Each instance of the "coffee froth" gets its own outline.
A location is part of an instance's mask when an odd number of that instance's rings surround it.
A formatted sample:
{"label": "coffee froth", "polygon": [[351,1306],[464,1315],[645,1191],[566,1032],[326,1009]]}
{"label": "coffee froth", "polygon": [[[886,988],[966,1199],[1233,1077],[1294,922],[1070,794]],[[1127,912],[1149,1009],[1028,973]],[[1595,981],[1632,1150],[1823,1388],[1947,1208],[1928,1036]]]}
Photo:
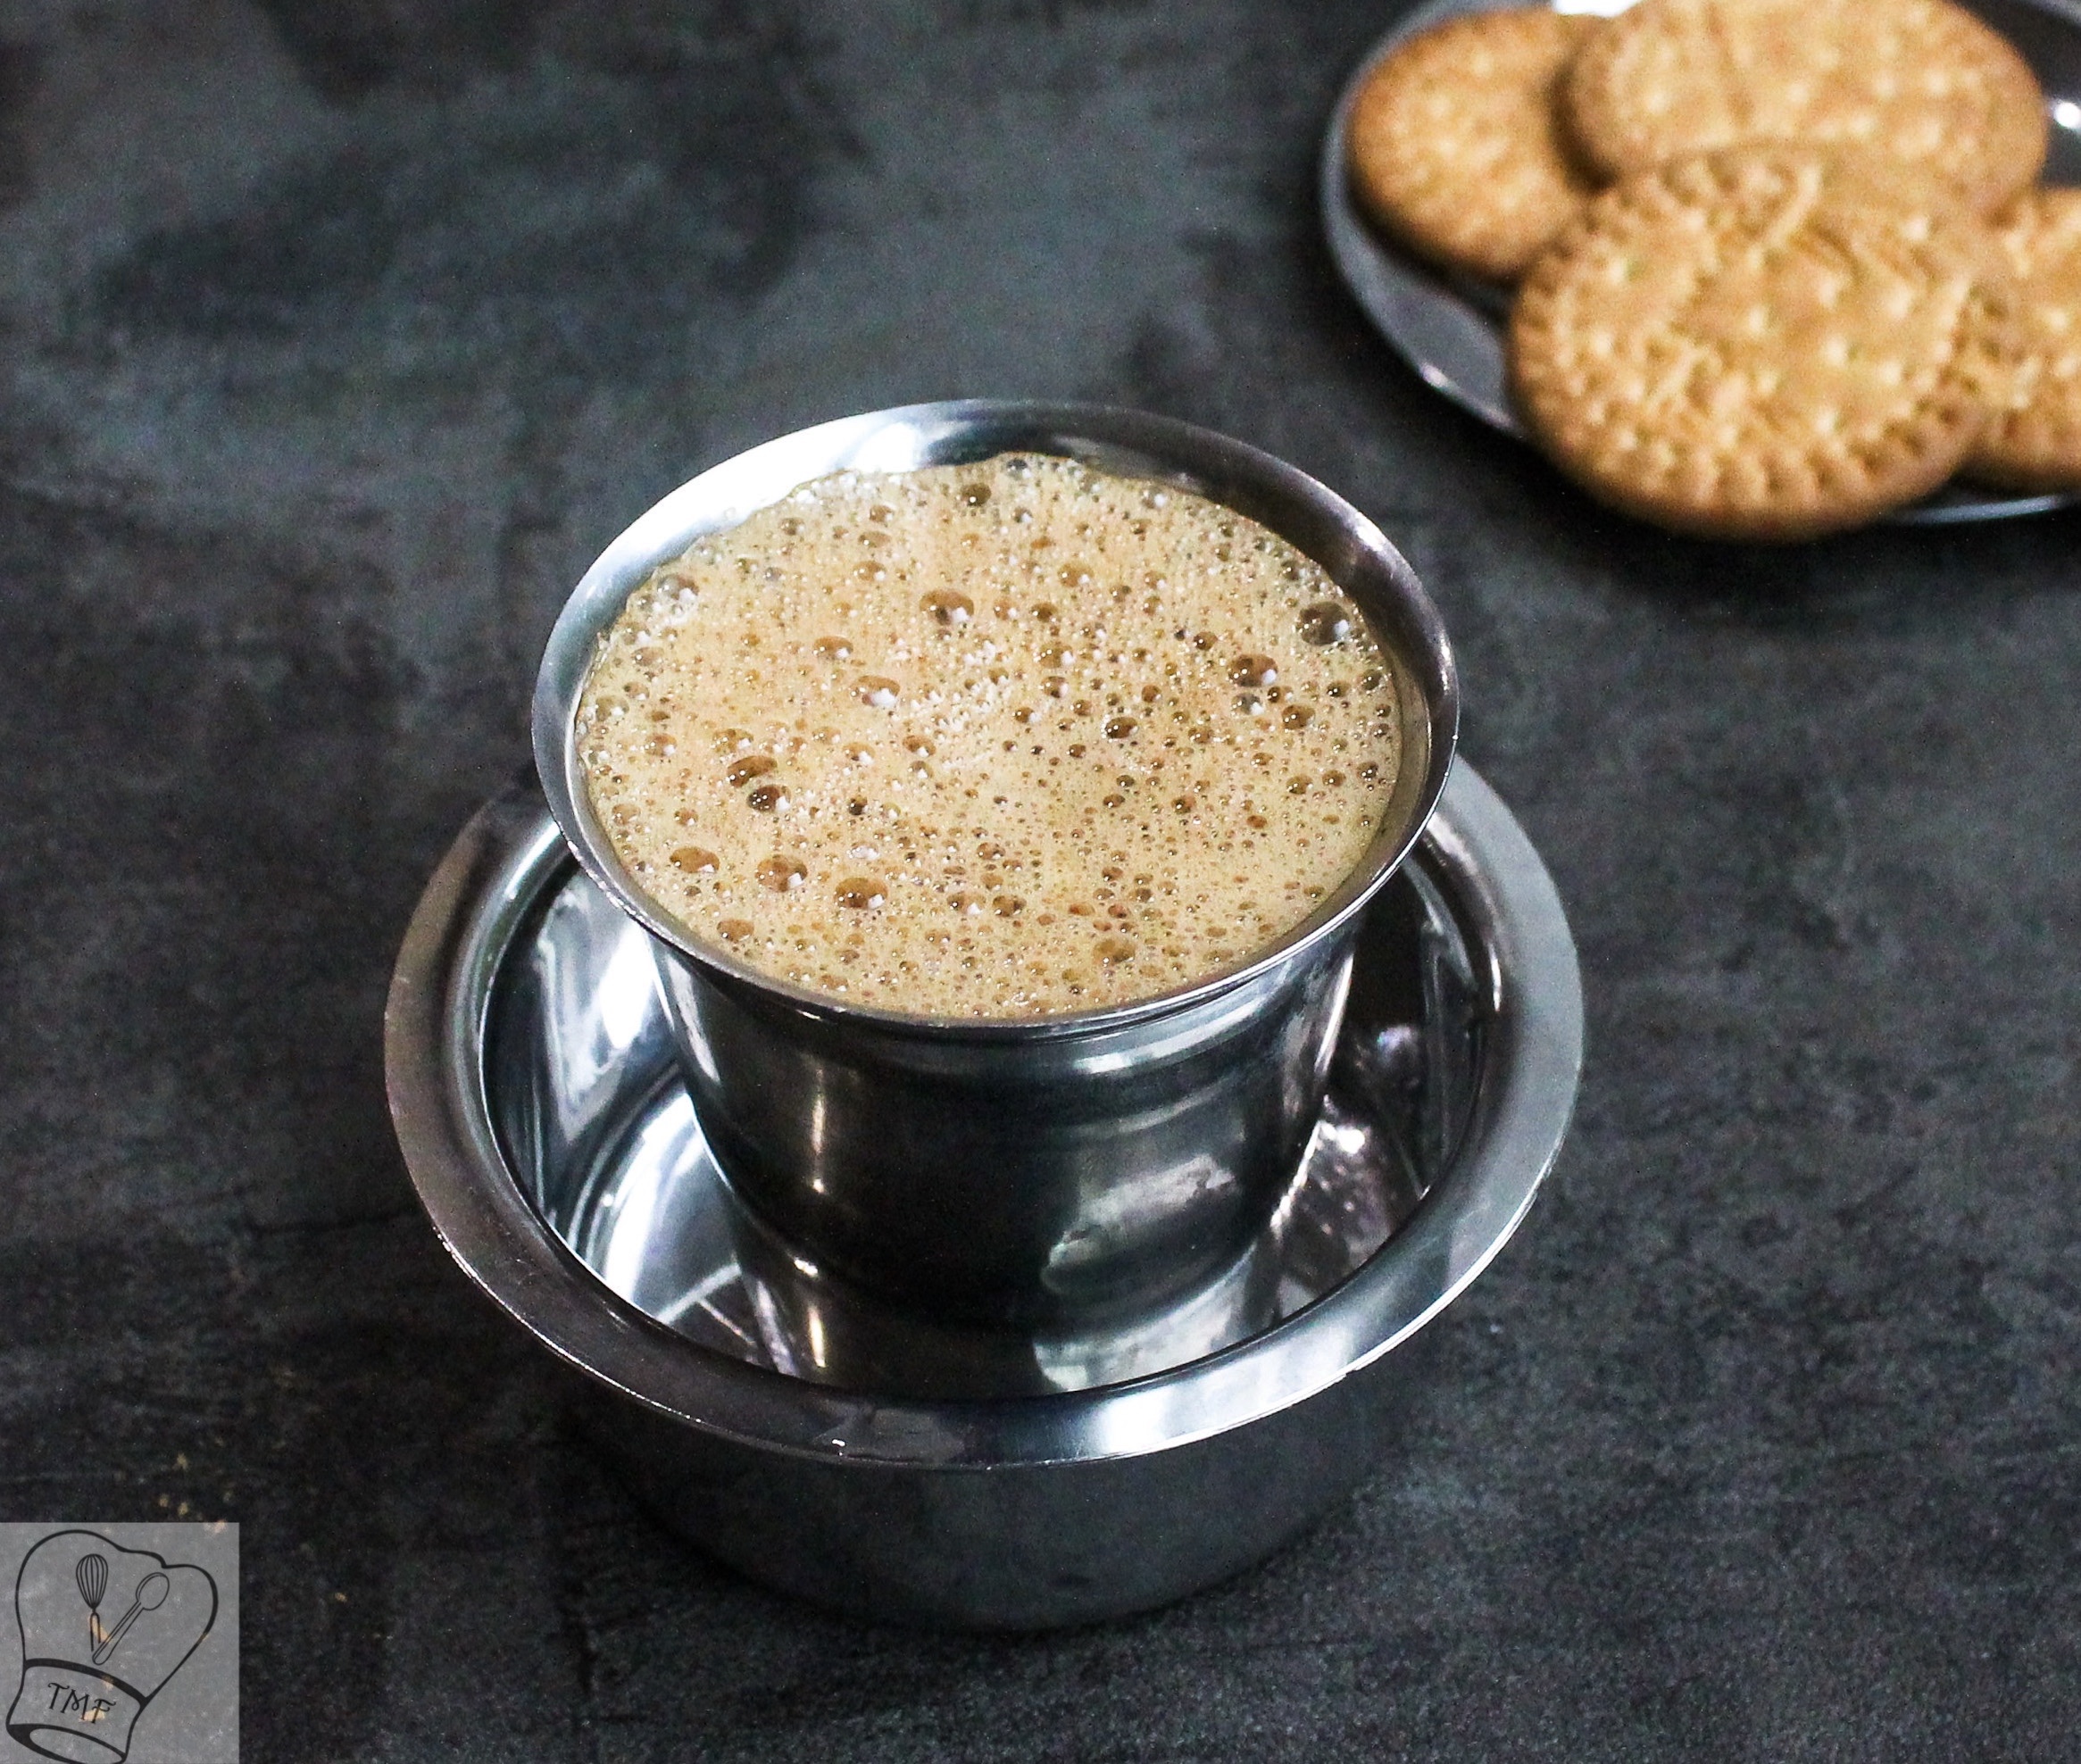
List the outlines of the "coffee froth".
{"label": "coffee froth", "polygon": [[1310,558],[1236,512],[1175,487],[1112,476],[1055,457],[1011,454],[978,464],[820,479],[653,570],[605,635],[578,710],[579,750],[592,803],[617,855],[641,888],[691,935],[778,978],[852,1001],[920,1014],[1003,1018],[1086,1010],[1162,994],[1236,965],[1299,924],[1364,856],[1394,784],[1401,747],[1393,666],[1353,603]]}

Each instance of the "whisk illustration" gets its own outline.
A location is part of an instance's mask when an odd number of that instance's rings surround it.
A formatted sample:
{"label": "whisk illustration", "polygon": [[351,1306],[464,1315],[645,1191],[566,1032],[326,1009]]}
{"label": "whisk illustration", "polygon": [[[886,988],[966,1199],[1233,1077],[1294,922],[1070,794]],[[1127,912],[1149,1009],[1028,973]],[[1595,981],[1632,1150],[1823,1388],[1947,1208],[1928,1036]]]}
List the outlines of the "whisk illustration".
{"label": "whisk illustration", "polygon": [[98,1648],[106,1636],[98,1615],[98,1608],[107,1586],[108,1565],[106,1559],[98,1553],[88,1553],[82,1556],[76,1564],[75,1577],[81,1597],[88,1607],[88,1636],[90,1648]]}
{"label": "whisk illustration", "polygon": [[97,1666],[104,1664],[120,1644],[124,1635],[143,1612],[158,1609],[168,1596],[171,1583],[163,1573],[154,1572],[146,1576],[138,1585],[132,1604],[103,1642],[93,1651],[92,1662]]}

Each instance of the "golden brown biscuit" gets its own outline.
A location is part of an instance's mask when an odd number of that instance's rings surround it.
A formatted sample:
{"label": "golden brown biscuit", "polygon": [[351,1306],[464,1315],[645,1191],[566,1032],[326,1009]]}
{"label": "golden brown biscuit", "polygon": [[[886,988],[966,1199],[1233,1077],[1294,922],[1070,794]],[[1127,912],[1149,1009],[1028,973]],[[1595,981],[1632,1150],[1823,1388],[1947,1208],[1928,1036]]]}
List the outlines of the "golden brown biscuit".
{"label": "golden brown biscuit", "polygon": [[2021,357],[2015,391],[1976,443],[1965,467],[1973,476],[2005,487],[2028,491],[2081,489],[2081,188],[2042,188],[2027,193],[2002,215],[1996,232],[2019,280]]}
{"label": "golden brown biscuit", "polygon": [[1856,148],[1944,177],[1977,212],[1989,213],[2035,180],[2045,157],[2048,126],[2044,96],[2026,62],[2001,36],[1950,0],[1643,0],[1584,44],[1559,94],[1569,131],[1590,163],[1613,178],[1681,154],[1751,140],[1792,139]]}
{"label": "golden brown biscuit", "polygon": [[1986,227],[1926,183],[1889,190],[1868,181],[1851,162],[1816,149],[1769,144],[1694,156],[1644,171],[1602,194],[1536,264],[1519,293],[1510,333],[1513,394],[1529,427],[1561,467],[1602,499],[1652,521],[1698,535],[1773,540],[1802,538],[1856,524],[1935,488],[1961,461],[2014,369],[2013,286]]}
{"label": "golden brown biscuit", "polygon": [[1553,86],[1576,47],[1602,21],[1534,7],[1475,14],[1452,20],[1398,45],[1371,71],[1357,96],[1351,117],[1349,162],[1354,192],[1369,213],[1413,250],[1445,266],[1501,279],[1512,279],[1576,213],[1596,186],[1569,160],[1554,119]]}

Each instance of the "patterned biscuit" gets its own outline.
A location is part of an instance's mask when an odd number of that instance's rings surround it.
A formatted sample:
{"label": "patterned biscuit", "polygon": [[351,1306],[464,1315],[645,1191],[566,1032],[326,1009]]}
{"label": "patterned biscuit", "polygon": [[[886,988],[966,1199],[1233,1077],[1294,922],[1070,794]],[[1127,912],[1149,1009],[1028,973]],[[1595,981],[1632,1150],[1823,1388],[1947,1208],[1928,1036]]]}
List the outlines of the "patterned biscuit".
{"label": "patterned biscuit", "polygon": [[2081,187],[2029,191],[2002,215],[1996,234],[2018,277],[2022,354],[2015,392],[1989,425],[1969,456],[1966,468],[1973,476],[2005,487],[2030,491],[2081,488]]}
{"label": "patterned biscuit", "polygon": [[1573,51],[1602,21],[1536,7],[1474,14],[1452,20],[1398,45],[1369,75],[1355,101],[1350,125],[1350,170],[1355,194],[1373,218],[1414,250],[1448,267],[1502,279],[1514,279],[1577,211],[1594,186],[1569,158],[1554,118],[1553,88]]}
{"label": "patterned biscuit", "polygon": [[1564,470],[1613,505],[1679,530],[1714,537],[1794,540],[1855,524],[1935,489],[1957,467],[2015,370],[2014,287],[1986,227],[1927,183],[1888,190],[1869,181],[1851,161],[1814,149],[1775,144],[1717,151],[1644,171],[1599,196],[1535,266],[1520,290],[1510,332],[1513,395],[1530,429]]}
{"label": "patterned biscuit", "polygon": [[1686,154],[1747,141],[1780,138],[1860,148],[1944,177],[1976,212],[1991,213],[2035,179],[2045,157],[2048,124],[2044,96],[2027,64],[2002,37],[1950,0],[1643,0],[1584,44],[1559,91],[1565,123],[1588,162],[1613,178]]}

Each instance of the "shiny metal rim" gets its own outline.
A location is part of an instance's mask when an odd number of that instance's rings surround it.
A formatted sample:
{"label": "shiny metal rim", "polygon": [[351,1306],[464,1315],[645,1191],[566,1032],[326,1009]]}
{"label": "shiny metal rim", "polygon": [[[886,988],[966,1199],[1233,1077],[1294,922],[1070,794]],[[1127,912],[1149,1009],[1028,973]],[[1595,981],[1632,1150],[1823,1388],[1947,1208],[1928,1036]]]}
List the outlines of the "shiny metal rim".
{"label": "shiny metal rim", "polygon": [[[1361,215],[1351,199],[1344,171],[1350,116],[1359,91],[1375,65],[1407,38],[1448,19],[1515,4],[1522,0],[1428,0],[1402,20],[1369,49],[1341,92],[1325,137],[1319,174],[1319,208],[1331,254],[1347,287],[1379,332],[1429,387],[1491,428],[1531,445],[1510,404],[1505,386],[1502,320],[1507,311],[1507,291],[1428,268],[1384,242]],[[1919,503],[1881,518],[1882,525],[1924,526],[1973,524],[2037,514],[2073,505],[2078,498],[2069,493],[2009,495],[1947,485]],[[2069,0],[2017,0],[2074,33],[2073,55],[2081,68],[2081,6]],[[1558,10],[1604,13],[1624,10],[1623,4],[1564,4]],[[2081,101],[2081,85],[2053,96]]]}
{"label": "shiny metal rim", "polygon": [[1450,1303],[1511,1238],[1557,1154],[1571,1114],[1583,1053],[1583,1011],[1577,956],[1557,893],[1536,851],[1502,800],[1462,761],[1422,837],[1459,884],[1476,941],[1486,950],[1494,992],[1491,1041],[1465,1152],[1405,1227],[1339,1288],[1261,1335],[1200,1361],[1131,1383],[1028,1398],[970,1402],[893,1401],[795,1381],[698,1346],[620,1300],[570,1252],[522,1195],[497,1145],[486,1103],[481,1053],[490,992],[506,950],[541,890],[570,862],[561,833],[530,785],[515,785],[471,820],[431,878],[400,950],[386,1013],[386,1067],[394,1123],[420,1200],[448,1252],[483,1290],[557,1355],[601,1382],[681,1422],[757,1447],[808,1458],[953,1469],[1086,1461],[1154,1452],[1236,1428],[1306,1399],[1392,1350]]}

